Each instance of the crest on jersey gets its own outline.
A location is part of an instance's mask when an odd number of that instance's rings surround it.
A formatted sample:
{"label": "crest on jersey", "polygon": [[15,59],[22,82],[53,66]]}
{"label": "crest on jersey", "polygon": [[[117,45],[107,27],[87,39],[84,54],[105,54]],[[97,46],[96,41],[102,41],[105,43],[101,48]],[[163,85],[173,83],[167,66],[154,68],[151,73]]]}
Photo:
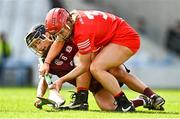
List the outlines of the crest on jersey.
{"label": "crest on jersey", "polygon": [[72,47],[68,45],[66,48],[66,52],[70,53],[72,51]]}

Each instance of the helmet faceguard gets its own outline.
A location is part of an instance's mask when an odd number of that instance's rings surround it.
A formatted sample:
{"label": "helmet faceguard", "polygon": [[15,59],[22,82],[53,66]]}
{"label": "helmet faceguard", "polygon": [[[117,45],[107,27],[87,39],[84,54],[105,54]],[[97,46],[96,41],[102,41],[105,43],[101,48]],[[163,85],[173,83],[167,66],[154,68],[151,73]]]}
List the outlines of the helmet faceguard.
{"label": "helmet faceguard", "polygon": [[49,32],[51,34],[56,35],[57,40],[64,40],[64,41],[68,39],[69,39],[70,35],[71,36],[73,24],[73,20],[72,20],[71,16],[68,11],[62,8],[55,8],[51,10],[50,10],[47,15],[46,18],[45,22],[45,26],[48,33]]}
{"label": "helmet faceguard", "polygon": [[37,55],[41,56],[41,57],[46,55],[53,41],[54,40],[52,40],[45,35],[46,31],[45,33],[45,26],[43,25],[39,25],[35,27],[27,34],[27,36],[25,38],[26,43],[28,47],[32,49],[32,51],[36,53]]}
{"label": "helmet faceguard", "polygon": [[25,40],[28,47],[32,47],[31,46],[35,39],[42,39],[46,38],[42,35],[45,34],[45,29],[44,25],[38,25],[33,28],[32,29],[25,37]]}

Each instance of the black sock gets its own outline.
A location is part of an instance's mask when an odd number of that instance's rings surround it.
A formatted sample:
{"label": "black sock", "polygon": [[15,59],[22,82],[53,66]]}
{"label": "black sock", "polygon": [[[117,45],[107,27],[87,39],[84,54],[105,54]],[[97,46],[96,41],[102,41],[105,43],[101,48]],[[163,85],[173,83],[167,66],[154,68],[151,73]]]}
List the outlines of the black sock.
{"label": "black sock", "polygon": [[131,105],[131,102],[127,99],[126,95],[122,92],[123,93],[118,93],[121,95],[117,95],[115,98],[116,101],[118,106],[122,106],[123,107],[125,105]]}
{"label": "black sock", "polygon": [[85,103],[89,102],[88,101],[88,90],[79,90],[77,94],[77,98],[76,96],[78,102]]}

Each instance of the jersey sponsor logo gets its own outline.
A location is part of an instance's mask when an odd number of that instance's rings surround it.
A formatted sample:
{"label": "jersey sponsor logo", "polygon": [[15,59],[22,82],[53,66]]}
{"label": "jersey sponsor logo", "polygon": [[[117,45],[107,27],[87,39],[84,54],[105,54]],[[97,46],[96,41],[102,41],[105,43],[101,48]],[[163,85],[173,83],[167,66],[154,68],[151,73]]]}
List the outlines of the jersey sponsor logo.
{"label": "jersey sponsor logo", "polygon": [[88,39],[85,41],[77,44],[79,50],[85,49],[89,47],[90,47],[90,40]]}
{"label": "jersey sponsor logo", "polygon": [[56,58],[54,63],[57,65],[62,65],[64,62],[58,59],[57,60]]}

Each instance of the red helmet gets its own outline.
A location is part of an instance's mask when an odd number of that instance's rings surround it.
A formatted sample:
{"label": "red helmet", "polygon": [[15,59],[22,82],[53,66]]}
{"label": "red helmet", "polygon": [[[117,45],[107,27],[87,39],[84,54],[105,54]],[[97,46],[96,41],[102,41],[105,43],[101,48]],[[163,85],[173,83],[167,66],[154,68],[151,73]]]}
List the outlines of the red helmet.
{"label": "red helmet", "polygon": [[63,8],[54,8],[50,10],[46,16],[45,23],[46,30],[51,33],[56,33],[60,31],[66,22],[68,18],[70,15],[67,10],[66,10]]}

